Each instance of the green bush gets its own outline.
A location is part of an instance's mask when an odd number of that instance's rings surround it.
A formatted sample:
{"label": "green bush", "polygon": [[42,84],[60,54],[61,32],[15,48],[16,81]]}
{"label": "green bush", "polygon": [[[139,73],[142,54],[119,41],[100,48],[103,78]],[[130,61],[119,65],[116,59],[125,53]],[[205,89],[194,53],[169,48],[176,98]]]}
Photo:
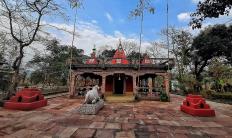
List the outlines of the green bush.
{"label": "green bush", "polygon": [[212,98],[217,99],[221,99],[232,100],[232,92],[226,92],[222,93],[212,92]]}
{"label": "green bush", "polygon": [[205,98],[212,98],[212,93],[216,91],[210,90],[205,90],[205,89],[201,91],[200,94]]}
{"label": "green bush", "polygon": [[188,94],[188,92],[186,86],[184,84],[180,83],[178,86],[178,87],[180,91],[180,95],[183,95],[184,96]]}
{"label": "green bush", "polygon": [[160,94],[160,100],[163,102],[168,102],[169,100],[169,98],[167,94],[163,92]]}

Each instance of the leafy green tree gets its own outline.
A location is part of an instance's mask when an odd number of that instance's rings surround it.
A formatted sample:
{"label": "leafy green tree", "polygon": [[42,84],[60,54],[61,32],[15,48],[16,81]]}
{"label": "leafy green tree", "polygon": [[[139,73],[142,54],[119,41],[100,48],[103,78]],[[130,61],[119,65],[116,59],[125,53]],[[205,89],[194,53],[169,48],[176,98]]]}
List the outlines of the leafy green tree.
{"label": "leafy green tree", "polygon": [[[39,40],[40,39],[38,35],[41,30],[42,26],[41,24],[43,16],[44,17],[53,15],[61,15],[63,18],[65,14],[62,13],[61,6],[54,0],[1,0],[0,3],[1,10],[0,11],[0,16],[4,19],[5,19],[7,23],[3,22],[5,24],[1,24],[1,27],[5,28],[4,29],[4,34],[7,34],[10,40],[16,44],[15,46],[14,44],[12,50],[12,51],[16,53],[16,55],[11,66],[14,72],[12,79],[11,88],[8,94],[8,96],[9,96],[16,91],[16,88],[19,82],[19,75],[20,71],[19,70],[21,66],[23,57],[24,57],[24,49],[29,46],[34,42]],[[69,0],[70,3],[71,1],[72,7],[79,7],[81,0]],[[12,47],[12,45],[9,45],[9,47]]]}
{"label": "leafy green tree", "polygon": [[[71,50],[70,51],[70,46],[64,45],[60,45],[59,41],[55,40],[51,40],[53,41],[48,41],[46,45],[46,50],[50,53],[46,55],[35,55],[31,61],[27,64],[37,69],[32,73],[31,80],[32,82],[36,84],[40,83],[48,85],[54,84],[57,85],[66,85],[68,76],[68,66],[67,62],[70,58],[70,54]],[[76,47],[72,47],[73,59],[78,62],[82,64],[82,60],[86,57],[82,55],[83,51],[82,49],[77,49]]]}
{"label": "leafy green tree", "polygon": [[226,64],[224,64],[222,59],[214,58],[216,59],[213,59],[211,63],[208,67],[208,73],[211,78],[214,82],[214,89],[217,91],[223,91],[221,92],[227,91],[227,88],[225,87],[232,86],[232,78],[231,80],[232,74],[232,67],[230,65]]}
{"label": "leafy green tree", "polygon": [[203,21],[207,18],[217,18],[221,15],[229,15],[230,10],[232,7],[232,1],[230,0],[203,0],[205,1],[201,1],[198,3],[196,12],[190,15],[193,17],[190,23],[191,26],[192,24],[192,28],[201,28],[202,24]]}
{"label": "leafy green tree", "polygon": [[60,9],[58,5],[52,0],[16,0],[11,1],[7,0],[1,0],[0,3],[1,9],[0,16],[6,19],[8,23],[6,23],[1,26],[5,28],[5,34],[9,34],[9,38],[17,44],[17,55],[14,60],[11,66],[14,71],[14,76],[13,74],[11,89],[8,94],[9,95],[10,95],[16,91],[16,88],[19,82],[19,71],[24,55],[24,49],[33,43],[37,39],[37,33],[40,31],[41,27],[41,23],[42,17],[52,13],[58,13],[59,9]]}
{"label": "leafy green tree", "polygon": [[36,70],[32,72],[30,76],[30,80],[31,84],[44,84],[45,82],[45,72],[41,70]]}
{"label": "leafy green tree", "polygon": [[232,63],[231,61],[232,51],[232,44],[231,40],[232,36],[232,27],[230,26],[228,27],[224,25],[217,25],[215,26],[206,28],[205,30],[201,32],[198,36],[194,38],[191,50],[192,54],[192,60],[194,68],[194,73],[197,80],[201,82],[202,78],[201,74],[204,70],[206,66],[210,64],[211,59],[215,58],[216,57],[224,57],[227,59],[227,63]]}
{"label": "leafy green tree", "polygon": [[141,60],[142,58],[142,54],[138,52],[133,51],[126,57],[129,59],[134,60],[132,59],[139,60],[141,56]]}
{"label": "leafy green tree", "polygon": [[113,58],[114,55],[116,51],[115,49],[110,49],[112,50],[104,49],[106,50],[102,51],[103,52],[99,54],[99,58],[104,59],[104,58],[108,59]]}

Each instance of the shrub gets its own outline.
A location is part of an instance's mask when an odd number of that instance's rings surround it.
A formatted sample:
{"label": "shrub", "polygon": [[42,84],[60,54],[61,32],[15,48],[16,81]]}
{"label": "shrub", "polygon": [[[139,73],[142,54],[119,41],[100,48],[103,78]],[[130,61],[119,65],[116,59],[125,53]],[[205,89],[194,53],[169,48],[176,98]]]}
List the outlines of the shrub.
{"label": "shrub", "polygon": [[212,93],[216,92],[213,90],[205,90],[205,89],[201,91],[200,94],[205,98],[210,98],[208,99],[212,98]]}
{"label": "shrub", "polygon": [[232,92],[226,92],[222,93],[212,92],[212,98],[217,99],[221,99],[232,100]]}
{"label": "shrub", "polygon": [[188,92],[186,86],[184,84],[180,83],[178,86],[178,87],[180,91],[180,95],[183,95],[184,96],[188,94]]}
{"label": "shrub", "polygon": [[163,92],[162,92],[160,96],[160,100],[163,102],[168,102],[169,100],[169,98],[167,94]]}

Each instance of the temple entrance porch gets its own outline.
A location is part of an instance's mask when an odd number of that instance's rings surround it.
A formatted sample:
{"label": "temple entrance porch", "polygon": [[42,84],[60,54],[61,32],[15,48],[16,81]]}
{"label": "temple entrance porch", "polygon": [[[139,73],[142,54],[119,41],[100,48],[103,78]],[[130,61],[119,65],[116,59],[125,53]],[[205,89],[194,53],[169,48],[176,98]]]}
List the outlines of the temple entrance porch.
{"label": "temple entrance porch", "polygon": [[124,85],[125,77],[121,76],[120,75],[119,73],[117,78],[117,74],[115,78],[114,76],[114,94],[123,94],[124,92],[124,88],[125,86]]}
{"label": "temple entrance porch", "polygon": [[132,76],[127,75],[124,73],[114,73],[114,74],[106,76],[106,84],[105,89],[106,93],[104,94],[109,95],[115,94],[118,95],[124,95],[129,93],[133,94],[133,83]]}
{"label": "temple entrance porch", "polygon": [[132,96],[139,95],[143,97],[155,97],[158,101],[161,93],[165,93],[169,96],[169,74],[165,72],[159,73],[154,72],[150,71],[140,71],[140,74],[136,71],[131,71],[127,70],[121,71],[108,71],[104,70],[106,71],[95,71],[90,72],[78,71],[73,72],[72,80],[70,86],[74,86],[69,88],[71,89],[70,94],[71,97],[80,96],[84,96],[87,91],[91,89],[94,85],[99,85],[101,88],[101,92],[104,96],[119,95],[123,96],[130,95]]}

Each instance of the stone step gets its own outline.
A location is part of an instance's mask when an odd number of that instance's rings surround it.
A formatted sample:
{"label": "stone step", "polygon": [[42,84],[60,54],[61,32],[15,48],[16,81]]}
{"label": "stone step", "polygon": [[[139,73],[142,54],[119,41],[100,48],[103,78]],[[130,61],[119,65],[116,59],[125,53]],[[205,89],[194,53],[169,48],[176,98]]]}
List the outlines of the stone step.
{"label": "stone step", "polygon": [[132,95],[109,95],[105,97],[105,99],[106,101],[111,103],[114,102],[121,102],[119,103],[124,102],[134,102],[134,96]]}

